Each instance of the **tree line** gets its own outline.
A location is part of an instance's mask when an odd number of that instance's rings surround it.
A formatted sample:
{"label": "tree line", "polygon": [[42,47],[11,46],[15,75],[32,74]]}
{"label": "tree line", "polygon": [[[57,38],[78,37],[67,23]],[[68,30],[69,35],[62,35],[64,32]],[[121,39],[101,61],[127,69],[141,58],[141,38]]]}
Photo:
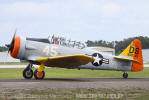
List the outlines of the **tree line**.
{"label": "tree line", "polygon": [[8,51],[8,48],[4,46],[0,46],[0,52],[7,51]]}
{"label": "tree line", "polygon": [[112,48],[116,48],[115,49],[116,54],[120,54],[133,40],[137,39],[141,40],[143,50],[144,49],[149,49],[149,37],[145,37],[147,36],[143,37],[145,36],[139,36],[137,37],[133,37],[125,39],[121,41],[114,41],[110,42],[102,40],[93,41],[89,40],[86,42],[87,46],[91,47],[94,46],[100,46]]}

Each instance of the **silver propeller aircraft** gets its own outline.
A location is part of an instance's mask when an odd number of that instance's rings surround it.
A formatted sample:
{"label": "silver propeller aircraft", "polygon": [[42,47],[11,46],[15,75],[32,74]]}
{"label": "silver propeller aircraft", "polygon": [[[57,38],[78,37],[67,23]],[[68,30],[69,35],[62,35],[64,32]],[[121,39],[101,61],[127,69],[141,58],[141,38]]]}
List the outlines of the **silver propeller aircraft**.
{"label": "silver propeller aircraft", "polygon": [[[9,52],[12,57],[18,59],[27,61],[30,64],[23,70],[23,75],[25,79],[31,79],[34,74],[35,79],[43,79],[45,75],[44,68],[47,67],[52,67],[67,68],[72,69],[70,68],[85,69],[106,70],[113,70],[125,72],[123,74],[123,78],[127,78],[128,76],[127,72],[129,71],[133,72],[142,71],[144,66],[143,64],[142,49],[140,40],[137,39],[133,41],[132,42],[119,56],[114,56],[105,54],[101,52],[96,51],[89,49],[83,44],[79,42],[68,40],[67,40],[63,37],[54,37],[56,36],[51,37],[51,40],[47,39],[35,38],[27,38],[21,37],[14,35],[13,39],[9,45],[5,45],[9,48]],[[39,65],[41,65],[33,72],[32,68],[34,64]]]}

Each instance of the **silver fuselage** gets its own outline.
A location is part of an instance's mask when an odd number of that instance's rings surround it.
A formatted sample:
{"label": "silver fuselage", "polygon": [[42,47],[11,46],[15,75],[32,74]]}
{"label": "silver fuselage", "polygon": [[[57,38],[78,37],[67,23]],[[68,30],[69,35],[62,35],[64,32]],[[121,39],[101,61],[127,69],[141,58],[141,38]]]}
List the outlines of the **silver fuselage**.
{"label": "silver fuselage", "polygon": [[[115,59],[113,55],[109,55],[98,51],[92,50],[88,48],[79,49],[77,48],[70,47],[59,45],[47,43],[40,42],[27,40],[26,39],[21,37],[20,49],[18,54],[17,59],[24,60],[31,62],[35,62],[36,65],[36,59],[42,57],[50,57],[65,56],[81,54],[92,56],[95,53],[97,53],[103,56],[104,59],[108,60],[108,63],[102,63],[102,64],[98,66],[94,66],[91,62],[85,65],[77,66],[74,68],[85,69],[90,69],[105,70],[109,70],[126,71],[131,71],[132,62],[128,61],[124,61],[116,59]],[[51,66],[46,66],[49,67]]]}

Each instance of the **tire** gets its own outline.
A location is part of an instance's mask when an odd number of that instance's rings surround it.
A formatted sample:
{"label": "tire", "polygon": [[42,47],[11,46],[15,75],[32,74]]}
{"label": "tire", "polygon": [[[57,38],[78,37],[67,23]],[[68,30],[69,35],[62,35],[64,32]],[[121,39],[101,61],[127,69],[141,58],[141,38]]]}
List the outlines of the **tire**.
{"label": "tire", "polygon": [[40,78],[37,74],[39,73],[38,72],[36,69],[34,72],[34,78],[38,80],[40,80],[44,79],[45,75],[45,72],[44,71],[40,72],[43,74],[42,75]]}
{"label": "tire", "polygon": [[126,78],[124,79],[128,78],[128,74],[127,73],[123,73],[123,78]]}
{"label": "tire", "polygon": [[24,69],[23,73],[23,77],[26,79],[31,79],[33,76],[33,70],[31,69]]}

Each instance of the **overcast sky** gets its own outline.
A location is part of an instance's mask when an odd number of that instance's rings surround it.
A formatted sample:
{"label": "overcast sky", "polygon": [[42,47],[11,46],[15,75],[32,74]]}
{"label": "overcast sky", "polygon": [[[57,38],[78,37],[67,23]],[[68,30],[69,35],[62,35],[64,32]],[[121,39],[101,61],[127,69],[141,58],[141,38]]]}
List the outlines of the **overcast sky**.
{"label": "overcast sky", "polygon": [[117,40],[121,40],[128,37],[131,37],[140,35],[145,36],[149,36],[149,0],[0,0],[0,46],[10,42],[16,28],[17,28],[17,34],[26,37],[48,37],[49,35],[62,33],[68,38],[75,40],[87,41],[88,40],[105,40],[110,41]]}

